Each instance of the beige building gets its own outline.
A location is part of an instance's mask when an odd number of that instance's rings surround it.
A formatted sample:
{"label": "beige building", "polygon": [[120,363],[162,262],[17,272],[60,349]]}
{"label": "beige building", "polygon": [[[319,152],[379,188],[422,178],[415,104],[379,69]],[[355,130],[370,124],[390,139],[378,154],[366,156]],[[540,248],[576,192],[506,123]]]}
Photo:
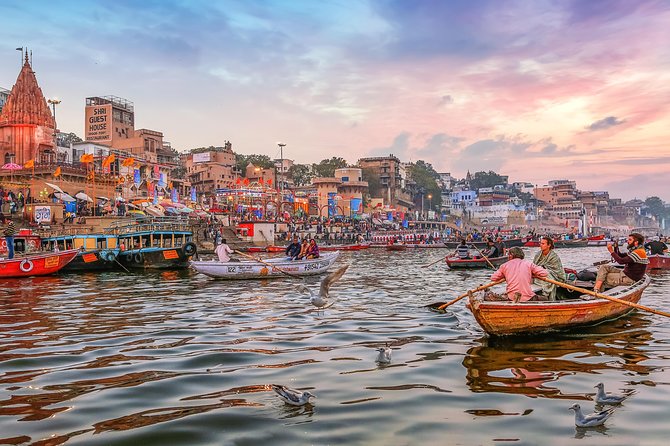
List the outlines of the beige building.
{"label": "beige building", "polygon": [[341,182],[337,189],[338,194],[341,198],[339,204],[345,216],[350,216],[354,214],[363,212],[363,196],[368,190],[368,183],[362,180],[362,169],[358,168],[341,168],[334,171],[335,178],[340,180]]}
{"label": "beige building", "polygon": [[380,157],[362,158],[358,160],[358,166],[362,169],[367,169],[380,179],[380,191],[370,191],[371,198],[383,199],[384,206],[398,210],[405,211],[411,210],[414,206],[411,197],[405,190],[405,185],[407,178],[405,169],[399,159],[392,155],[386,157]]}
{"label": "beige building", "polygon": [[234,186],[237,176],[235,171],[236,161],[235,154],[229,146],[218,150],[213,150],[204,152],[187,154],[185,158],[186,176],[190,182],[196,189],[197,193],[214,194],[217,189]]}

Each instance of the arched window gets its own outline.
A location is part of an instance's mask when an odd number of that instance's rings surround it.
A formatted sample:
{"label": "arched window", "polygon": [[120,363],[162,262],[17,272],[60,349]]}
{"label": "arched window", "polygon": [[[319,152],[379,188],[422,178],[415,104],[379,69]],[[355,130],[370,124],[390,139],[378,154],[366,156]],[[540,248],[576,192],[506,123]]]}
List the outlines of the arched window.
{"label": "arched window", "polygon": [[12,158],[9,152],[6,152],[4,158],[4,163],[6,164],[11,162],[11,158]]}

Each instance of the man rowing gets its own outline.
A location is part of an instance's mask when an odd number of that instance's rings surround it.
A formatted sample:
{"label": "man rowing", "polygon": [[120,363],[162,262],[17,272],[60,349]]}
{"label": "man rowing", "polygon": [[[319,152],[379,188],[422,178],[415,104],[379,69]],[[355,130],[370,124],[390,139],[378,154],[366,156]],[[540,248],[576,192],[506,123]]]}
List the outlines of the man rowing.
{"label": "man rowing", "polygon": [[[541,300],[532,290],[531,285],[534,277],[546,278],[549,274],[545,269],[530,262],[524,260],[525,255],[520,247],[513,247],[508,249],[508,255],[509,261],[500,266],[498,270],[493,273],[490,280],[493,282],[504,279],[506,282],[506,299],[516,302],[525,302],[531,300]],[[500,300],[495,298],[491,300]]]}

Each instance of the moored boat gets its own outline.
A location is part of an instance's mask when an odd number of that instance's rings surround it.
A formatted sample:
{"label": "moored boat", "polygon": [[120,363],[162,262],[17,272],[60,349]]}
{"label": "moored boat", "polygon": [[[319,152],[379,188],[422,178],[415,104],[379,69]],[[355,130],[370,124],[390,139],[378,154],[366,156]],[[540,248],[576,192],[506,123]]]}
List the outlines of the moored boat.
{"label": "moored boat", "polygon": [[401,244],[399,244],[395,243],[397,244],[390,244],[386,245],[386,250],[391,251],[403,251],[407,249],[407,245]]}
{"label": "moored boat", "polygon": [[108,228],[108,232],[117,236],[120,250],[117,259],[124,268],[129,269],[183,269],[189,267],[189,260],[197,253],[197,248],[193,240],[193,234],[188,221],[180,219],[162,218],[158,217],[138,220],[130,224],[121,224]]}
{"label": "moored boat", "polygon": [[648,269],[664,269],[662,270],[670,269],[670,255],[662,255],[655,254],[651,255],[648,255],[649,264],[648,265]]}
{"label": "moored boat", "polygon": [[[596,298],[589,295],[582,295],[575,299],[552,301],[533,301],[518,303],[510,301],[484,301],[482,292],[469,296],[468,307],[483,330],[489,335],[500,336],[523,335],[565,330],[577,327],[593,325],[623,316],[635,308],[602,298]],[[644,290],[650,283],[650,277],[646,275],[643,279],[627,287],[621,286],[604,291],[603,294],[633,303],[637,303],[640,299]]]}
{"label": "moored boat", "polygon": [[197,271],[208,276],[219,279],[256,279],[275,278],[293,276],[306,276],[324,273],[338,259],[339,251],[323,254],[317,259],[291,260],[282,257],[265,259],[261,262],[252,260],[236,262],[202,261],[190,261],[191,267]]}
{"label": "moored boat", "polygon": [[49,235],[42,237],[41,242],[42,249],[45,251],[51,251],[67,249],[73,249],[77,250],[77,256],[60,271],[67,272],[106,271],[118,268],[117,257],[119,253],[118,242],[116,236],[107,234],[95,233],[76,233],[67,235]]}
{"label": "moored boat", "polygon": [[490,263],[494,266],[499,266],[508,261],[508,256],[502,256],[498,257],[488,257],[489,263],[485,258],[477,258],[467,259],[453,258],[447,257],[446,262],[449,267],[453,269],[481,269],[490,268]]}
{"label": "moored boat", "polygon": [[16,258],[0,260],[0,278],[12,278],[36,276],[41,276],[56,273],[74,259],[79,250],[64,250],[66,251],[43,253]]}

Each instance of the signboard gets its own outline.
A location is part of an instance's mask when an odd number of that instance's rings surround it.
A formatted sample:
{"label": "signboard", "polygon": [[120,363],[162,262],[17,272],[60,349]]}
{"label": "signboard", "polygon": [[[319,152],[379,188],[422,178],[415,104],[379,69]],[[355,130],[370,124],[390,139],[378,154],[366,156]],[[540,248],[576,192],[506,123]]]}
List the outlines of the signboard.
{"label": "signboard", "polygon": [[87,106],[85,112],[85,118],[86,122],[85,131],[85,140],[93,142],[107,141],[111,141],[112,137],[112,104],[107,104],[105,105]]}
{"label": "signboard", "polygon": [[35,222],[39,223],[43,222],[45,223],[49,223],[52,221],[51,206],[35,206],[34,210],[35,212],[34,217],[35,215]]}
{"label": "signboard", "polygon": [[197,153],[193,154],[193,163],[197,163],[210,162],[210,153],[212,152],[206,152],[202,153]]}

